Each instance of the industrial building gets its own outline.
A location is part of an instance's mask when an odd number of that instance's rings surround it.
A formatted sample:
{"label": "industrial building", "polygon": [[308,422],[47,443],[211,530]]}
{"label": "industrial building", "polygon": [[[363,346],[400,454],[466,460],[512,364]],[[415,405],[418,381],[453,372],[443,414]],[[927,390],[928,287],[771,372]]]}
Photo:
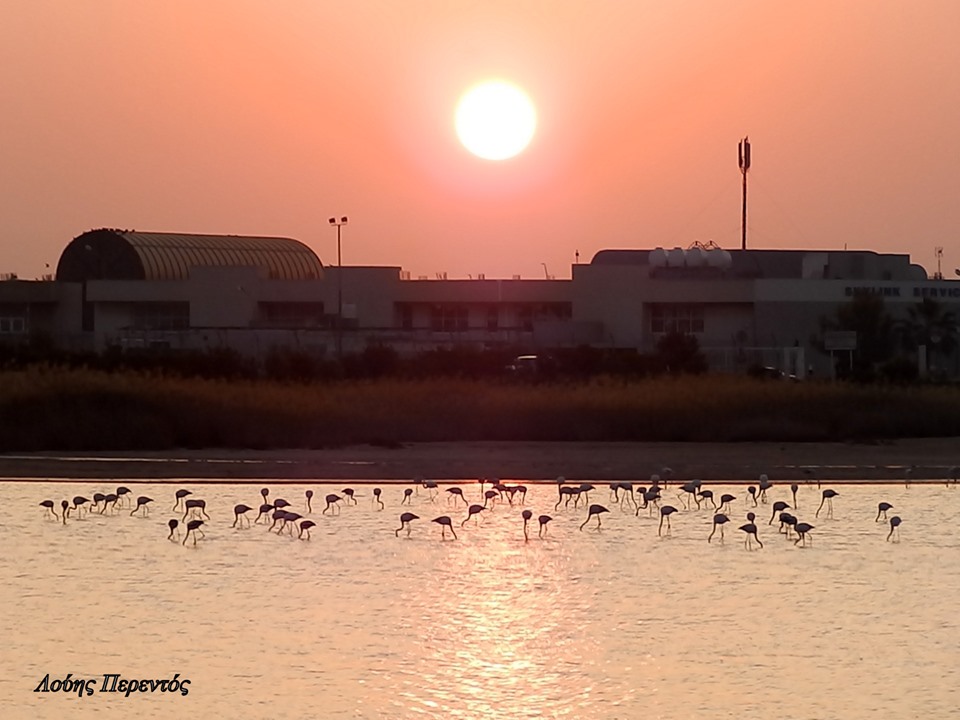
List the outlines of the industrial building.
{"label": "industrial building", "polygon": [[[100,229],[80,234],[64,248],[54,277],[41,281],[7,280],[0,282],[0,341],[18,342],[40,333],[65,349],[101,351],[107,347],[197,349],[227,346],[257,357],[280,345],[326,355],[359,351],[370,343],[387,344],[405,354],[444,346],[517,347],[531,352],[582,345],[652,352],[660,336],[673,331],[695,335],[713,370],[736,373],[753,364],[777,366],[788,374],[829,376],[834,367],[832,353],[848,350],[849,338],[824,338],[820,320],[860,293],[881,295],[892,315],[906,317],[907,308],[929,297],[960,318],[960,281],[930,275],[906,255],[858,251],[764,250],[709,247],[600,250],[589,263],[572,265],[572,279],[413,278],[399,266],[325,266],[307,245],[290,238],[199,235]],[[930,347],[928,361],[954,377],[958,374],[957,352],[946,353]]]}

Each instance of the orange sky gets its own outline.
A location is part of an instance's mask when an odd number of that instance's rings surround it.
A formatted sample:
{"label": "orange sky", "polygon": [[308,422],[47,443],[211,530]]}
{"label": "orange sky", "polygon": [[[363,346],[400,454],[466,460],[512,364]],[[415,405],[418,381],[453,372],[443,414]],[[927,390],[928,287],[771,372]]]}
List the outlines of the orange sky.
{"label": "orange sky", "polygon": [[[943,246],[945,275],[960,265],[960,1],[818,0],[789,4],[755,0],[579,2],[496,0],[377,1],[289,0],[7,0],[0,5],[0,270],[34,278],[55,265],[66,242],[86,230],[102,226],[157,231],[282,235],[305,241],[327,263],[336,263],[336,234],[326,223],[331,214],[351,217],[343,233],[344,264],[392,264],[422,274],[543,277],[543,262],[556,277],[569,277],[576,249],[584,263],[602,248],[686,246],[696,239],[739,248],[740,192],[736,142],[747,133],[753,145],[748,243],[755,248],[843,248],[909,253],[931,272],[936,269],[934,246]],[[512,160],[490,163],[461,148],[452,125],[456,101],[468,86],[491,75],[510,79],[526,89],[538,107],[539,129],[529,149]]]}

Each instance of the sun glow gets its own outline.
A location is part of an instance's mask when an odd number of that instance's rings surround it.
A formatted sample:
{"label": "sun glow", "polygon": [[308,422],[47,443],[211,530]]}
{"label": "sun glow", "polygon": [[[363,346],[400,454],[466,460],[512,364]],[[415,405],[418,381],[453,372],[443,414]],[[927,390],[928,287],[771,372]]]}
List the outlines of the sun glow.
{"label": "sun glow", "polygon": [[503,160],[513,157],[525,149],[533,138],[537,122],[536,110],[531,100],[520,88],[508,82],[496,80],[484,82],[469,89],[461,98],[457,107],[455,124],[458,137],[465,148],[478,157],[490,160]]}

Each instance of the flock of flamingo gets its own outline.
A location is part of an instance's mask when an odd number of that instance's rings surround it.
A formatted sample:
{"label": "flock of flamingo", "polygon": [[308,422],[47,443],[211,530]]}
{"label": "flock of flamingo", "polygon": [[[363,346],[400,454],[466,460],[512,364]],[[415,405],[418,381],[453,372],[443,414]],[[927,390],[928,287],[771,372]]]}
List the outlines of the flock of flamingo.
{"label": "flock of flamingo", "polygon": [[[724,542],[725,526],[731,522],[732,505],[738,496],[724,492],[718,497],[698,479],[678,484],[677,506],[665,502],[671,470],[665,467],[661,474],[653,474],[648,485],[638,487],[629,482],[609,482],[609,504],[625,513],[659,515],[658,536],[671,535],[671,516],[683,511],[712,511],[712,527],[706,542]],[[745,523],[739,525],[746,549],[763,548],[757,524],[761,505],[769,505],[771,512],[767,526],[779,522],[778,532],[798,546],[806,547],[816,526],[797,518],[799,484],[790,484],[791,500],[768,501],[767,493],[774,485],[764,473],[756,485],[747,486]],[[239,530],[261,524],[269,531],[309,541],[317,522],[309,516],[314,514],[313,489],[304,492],[303,513],[297,512],[290,501],[278,497],[271,500],[269,488],[260,489],[260,503],[234,505],[232,528]],[[478,502],[470,503],[461,484],[443,488],[448,507],[465,507],[467,515],[457,524],[449,514],[440,514],[430,521],[441,526],[441,540],[458,538],[455,525],[461,527],[502,505],[515,507],[526,505],[527,485],[480,479]],[[129,511],[129,516],[147,516],[155,499],[144,495],[134,498],[129,488],[120,485],[115,492],[93,493],[91,498],[76,495],[71,502],[62,499],[59,515],[53,500],[39,502],[46,516],[63,524],[89,514],[114,515]],[[210,521],[205,500],[193,497],[190,489],[177,489],[171,511],[178,515],[169,519],[167,539],[185,545],[192,539],[194,547],[205,535],[202,527]],[[553,512],[586,509],[587,516],[579,526],[580,532],[595,519],[598,531],[602,527],[601,515],[611,512],[607,506],[592,502],[589,494],[601,491],[592,483],[569,483],[562,476],[556,479],[557,497]],[[418,480],[402,489],[398,506],[412,506],[416,494],[419,502],[435,504],[441,492],[439,482]],[[325,495],[321,516],[339,516],[342,504],[358,506],[357,493],[350,487]],[[883,500],[878,503],[875,522],[885,521],[889,526],[886,541],[898,542],[901,517],[886,515],[895,506]],[[841,494],[829,487],[823,490],[813,518],[833,518],[833,500]],[[399,514],[400,526],[394,529],[395,536],[412,534],[412,523],[422,518],[409,510]],[[529,526],[534,517],[533,511],[524,507],[520,513],[524,541],[530,542]],[[381,487],[372,488],[371,505],[378,513],[386,508]],[[553,516],[539,513],[537,538],[544,538]],[[960,468],[952,468],[945,485],[956,487]],[[905,485],[910,488],[909,472]]]}

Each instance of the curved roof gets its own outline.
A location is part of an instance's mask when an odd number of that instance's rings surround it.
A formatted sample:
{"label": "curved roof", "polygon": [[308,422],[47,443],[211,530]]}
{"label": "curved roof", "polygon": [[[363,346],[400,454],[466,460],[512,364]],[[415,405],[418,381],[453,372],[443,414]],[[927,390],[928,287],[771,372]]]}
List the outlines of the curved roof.
{"label": "curved roof", "polygon": [[262,267],[271,279],[295,280],[318,279],[323,278],[323,266],[316,254],[301,242],[288,238],[138,232],[106,229],[85,232],[68,244],[61,255],[57,269],[57,280],[78,282],[87,279],[133,280],[181,280],[189,278],[191,267]]}

